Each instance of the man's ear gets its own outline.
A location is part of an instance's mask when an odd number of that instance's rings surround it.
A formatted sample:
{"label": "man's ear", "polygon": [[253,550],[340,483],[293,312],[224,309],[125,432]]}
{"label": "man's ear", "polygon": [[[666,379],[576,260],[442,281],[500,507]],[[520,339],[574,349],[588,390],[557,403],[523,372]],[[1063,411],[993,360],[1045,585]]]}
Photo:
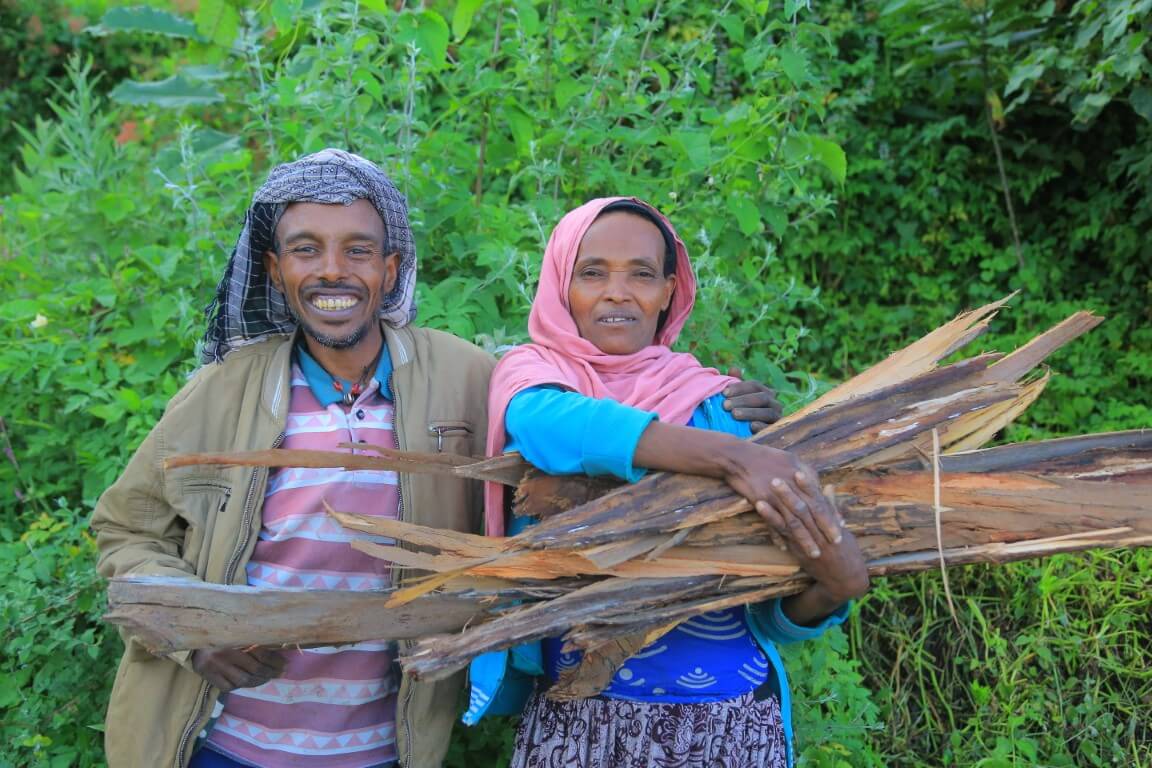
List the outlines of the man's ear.
{"label": "man's ear", "polygon": [[279,267],[279,258],[274,250],[270,249],[264,252],[263,263],[266,271],[273,285],[278,291],[283,292],[283,283]]}
{"label": "man's ear", "polygon": [[386,296],[394,289],[397,281],[400,256],[399,251],[384,255],[385,263],[385,273],[382,294]]}

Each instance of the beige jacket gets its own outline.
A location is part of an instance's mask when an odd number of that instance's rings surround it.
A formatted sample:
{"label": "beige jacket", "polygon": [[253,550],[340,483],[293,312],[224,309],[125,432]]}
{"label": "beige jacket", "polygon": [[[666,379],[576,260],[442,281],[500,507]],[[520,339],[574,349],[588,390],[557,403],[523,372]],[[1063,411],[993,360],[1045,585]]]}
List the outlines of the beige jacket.
{"label": "beige jacket", "polygon": [[[291,338],[281,336],[234,351],[222,364],[206,366],[174,397],[121,476],[99,499],[92,523],[97,532],[100,573],[106,576],[133,574],[196,576],[208,582],[242,584],[261,524],[260,514],[268,475],[266,468],[194,467],[164,470],[164,458],[182,453],[266,449],[281,443],[289,405]],[[495,360],[476,347],[447,334],[417,327],[385,332],[394,367],[392,384],[396,408],[396,432],[401,449],[482,455],[486,444],[488,382]],[[105,744],[110,768],[187,768],[197,736],[207,724],[219,693],[191,670],[188,653],[156,658],[128,637],[107,714]],[[464,673],[439,683],[416,683],[404,676],[397,706],[397,739],[401,764],[407,768],[434,768],[442,763],[460,704]],[[420,524],[465,531],[482,531],[482,492],[478,483],[426,476],[400,475],[401,517]]]}

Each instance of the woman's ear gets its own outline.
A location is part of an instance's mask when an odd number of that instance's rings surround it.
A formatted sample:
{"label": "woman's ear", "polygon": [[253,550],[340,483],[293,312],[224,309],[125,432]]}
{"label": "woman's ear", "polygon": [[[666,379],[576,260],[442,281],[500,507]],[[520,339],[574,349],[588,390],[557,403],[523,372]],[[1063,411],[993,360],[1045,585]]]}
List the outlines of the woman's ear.
{"label": "woman's ear", "polygon": [[665,293],[661,308],[664,312],[669,308],[676,286],[676,274],[671,274],[666,277]]}

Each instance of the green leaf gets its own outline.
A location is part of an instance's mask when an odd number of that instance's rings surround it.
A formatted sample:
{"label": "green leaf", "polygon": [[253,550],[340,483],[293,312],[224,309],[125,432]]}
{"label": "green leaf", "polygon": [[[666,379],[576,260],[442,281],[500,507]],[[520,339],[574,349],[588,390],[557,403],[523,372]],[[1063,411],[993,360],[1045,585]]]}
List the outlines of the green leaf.
{"label": "green leaf", "polygon": [[118,193],[106,193],[96,200],[96,208],[106,217],[109,222],[115,223],[124,220],[135,208],[133,199],[127,195]]}
{"label": "green leaf", "polygon": [[295,28],[301,10],[302,0],[273,0],[270,6],[271,15],[276,28],[281,32],[289,31]]}
{"label": "green leaf", "polygon": [[720,17],[719,22],[730,40],[737,45],[743,45],[745,38],[745,25],[744,16],[737,14],[725,14]]}
{"label": "green leaf", "polygon": [[810,135],[809,140],[813,156],[823,164],[831,173],[836,182],[841,185],[845,184],[847,165],[845,151],[836,143],[830,140]]}
{"label": "green leaf", "polygon": [[800,87],[809,80],[808,63],[806,58],[802,52],[794,48],[789,47],[781,49],[780,54],[781,67],[788,78],[795,86]]}
{"label": "green leaf", "polygon": [[741,231],[745,235],[752,235],[761,231],[762,226],[759,212],[754,201],[742,194],[731,194],[727,200],[728,210],[734,215]]}
{"label": "green leaf", "polygon": [[178,74],[164,80],[152,82],[122,81],[109,94],[112,99],[120,103],[140,105],[153,105],[172,108],[212,104],[223,101],[224,97],[213,87],[206,83],[194,82]]}
{"label": "green leaf", "polygon": [[785,17],[790,20],[794,18],[801,8],[808,9],[810,8],[810,0],[785,0]]}
{"label": "green leaf", "polygon": [[782,238],[787,230],[788,222],[788,217],[785,209],[775,206],[769,206],[764,208],[763,215],[774,235],[778,238]]}
{"label": "green leaf", "polygon": [[175,38],[200,39],[195,22],[175,14],[155,8],[139,7],[114,8],[107,11],[99,24],[85,29],[88,33],[99,36],[115,33],[139,33],[156,34]]}
{"label": "green leaf", "polygon": [[452,21],[452,29],[453,37],[458,41],[463,40],[467,35],[471,27],[473,19],[482,4],[482,0],[459,0],[454,11]]}
{"label": "green leaf", "polygon": [[188,78],[199,81],[219,81],[228,79],[234,76],[234,73],[211,64],[204,64],[202,65],[191,65],[181,69],[179,72]]}
{"label": "green leaf", "polygon": [[527,112],[517,103],[510,103],[505,105],[503,113],[506,122],[512,134],[519,154],[526,157],[530,155],[530,144],[534,136],[534,122]]}
{"label": "green leaf", "polygon": [[578,95],[584,92],[584,87],[577,80],[570,78],[562,78],[555,83],[554,90],[554,94],[557,106],[561,109],[566,108],[571,101]]}
{"label": "green leaf", "polygon": [[200,0],[195,16],[197,29],[205,38],[222,47],[229,48],[233,45],[239,31],[241,19],[238,10],[225,0]]}
{"label": "green leaf", "polygon": [[419,12],[405,12],[399,19],[396,38],[398,42],[415,46],[419,51],[418,57],[427,61],[437,68],[442,67],[446,56],[449,39],[449,27],[440,14],[429,9]]}
{"label": "green leaf", "polygon": [[1134,88],[1129,98],[1130,103],[1135,112],[1146,120],[1152,123],[1152,87],[1146,86]]}

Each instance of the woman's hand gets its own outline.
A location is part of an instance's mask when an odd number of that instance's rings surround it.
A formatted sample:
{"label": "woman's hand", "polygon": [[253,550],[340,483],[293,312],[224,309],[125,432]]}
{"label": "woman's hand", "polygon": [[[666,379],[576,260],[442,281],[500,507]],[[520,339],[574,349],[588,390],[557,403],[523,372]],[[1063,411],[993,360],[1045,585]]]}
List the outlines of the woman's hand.
{"label": "woman's hand", "polygon": [[795,556],[803,570],[817,582],[803,593],[786,599],[783,607],[789,618],[799,624],[808,624],[823,618],[848,601],[866,593],[870,584],[866,562],[855,538],[844,526],[844,522],[831,499],[820,491],[814,472],[790,453],[746,443],[760,451],[738,452],[734,466],[739,469],[726,478],[731,486],[747,498],[776,534],[773,538]]}

